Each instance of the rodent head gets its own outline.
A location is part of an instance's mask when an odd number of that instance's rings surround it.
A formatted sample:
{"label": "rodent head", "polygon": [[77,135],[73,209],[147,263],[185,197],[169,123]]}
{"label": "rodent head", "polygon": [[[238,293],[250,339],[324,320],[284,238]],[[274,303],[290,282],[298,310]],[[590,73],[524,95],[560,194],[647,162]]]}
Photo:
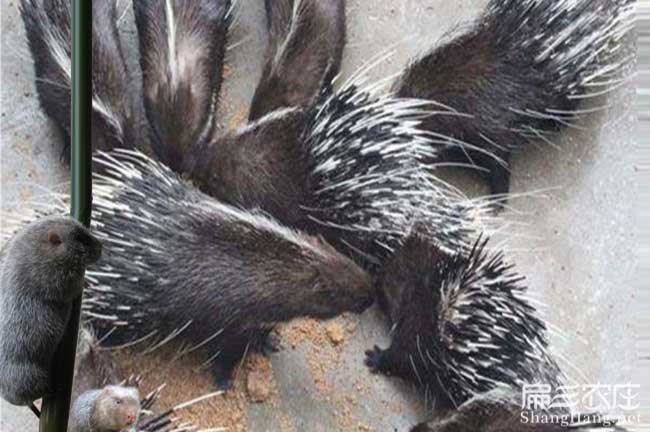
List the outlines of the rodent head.
{"label": "rodent head", "polygon": [[116,386],[107,386],[101,390],[100,394],[94,408],[93,416],[98,426],[100,426],[101,430],[120,431],[135,424],[138,420],[141,408],[139,392],[136,388]]}
{"label": "rodent head", "polygon": [[35,222],[32,240],[34,241],[34,245],[42,251],[42,256],[54,262],[69,265],[87,266],[96,262],[101,257],[102,246],[98,239],[94,237],[86,227],[71,218],[57,217],[48,218]]}
{"label": "rodent head", "polygon": [[21,273],[23,277],[38,278],[33,282],[40,282],[45,286],[54,284],[58,281],[62,281],[71,276],[78,275],[89,265],[95,263],[100,257],[102,248],[101,243],[80,223],[69,217],[47,217],[35,221],[23,228],[14,239],[12,253],[14,261],[17,265],[16,271]]}
{"label": "rodent head", "polygon": [[374,298],[370,276],[350,259],[341,254],[323,240],[316,238],[311,238],[317,250],[314,259],[313,267],[315,271],[313,281],[308,289],[310,292],[306,293],[310,298],[308,315],[317,318],[329,318],[339,315],[344,312],[360,313],[373,304]]}

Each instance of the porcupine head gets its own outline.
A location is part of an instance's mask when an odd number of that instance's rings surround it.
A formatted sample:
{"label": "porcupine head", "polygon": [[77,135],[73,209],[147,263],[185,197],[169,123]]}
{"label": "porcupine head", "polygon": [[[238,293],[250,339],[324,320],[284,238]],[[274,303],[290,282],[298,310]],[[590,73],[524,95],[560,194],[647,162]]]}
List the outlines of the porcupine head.
{"label": "porcupine head", "polygon": [[443,258],[444,254],[435,244],[432,240],[426,237],[426,227],[421,223],[416,223],[401,245],[394,253],[376,280],[375,286],[377,299],[380,307],[387,315],[394,325],[405,312],[402,308],[410,303],[404,300],[406,296],[411,295],[418,290],[414,287],[423,287],[423,291],[435,296],[437,291],[428,289],[437,282],[431,279],[438,272],[435,272],[436,264]]}
{"label": "porcupine head", "polygon": [[292,272],[295,280],[304,279],[306,289],[298,290],[284,300],[284,308],[293,316],[308,315],[315,318],[327,319],[347,311],[361,313],[373,303],[374,299],[370,278],[368,274],[350,259],[342,255],[333,247],[320,237],[308,237],[307,240],[314,246],[313,251],[308,252],[311,265],[295,267],[290,265],[286,270]]}

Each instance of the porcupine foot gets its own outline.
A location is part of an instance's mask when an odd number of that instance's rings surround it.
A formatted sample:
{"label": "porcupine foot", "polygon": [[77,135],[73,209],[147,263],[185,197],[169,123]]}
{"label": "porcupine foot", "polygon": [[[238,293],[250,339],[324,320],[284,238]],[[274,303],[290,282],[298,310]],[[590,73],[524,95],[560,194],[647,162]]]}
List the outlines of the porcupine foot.
{"label": "porcupine foot", "polygon": [[225,392],[229,390],[233,387],[234,379],[234,370],[238,362],[234,361],[234,362],[227,361],[229,362],[221,362],[213,367],[214,382],[218,390]]}
{"label": "porcupine foot", "polygon": [[278,352],[282,349],[282,345],[281,338],[278,334],[273,331],[269,331],[265,336],[262,342],[261,351],[263,355],[268,356],[274,353]]}
{"label": "porcupine foot", "polygon": [[364,362],[369,368],[372,373],[377,374],[381,373],[386,375],[390,374],[390,364],[387,355],[388,349],[386,350],[381,349],[379,346],[375,345],[373,349],[365,351],[366,358]]}
{"label": "porcupine foot", "polygon": [[411,348],[401,343],[397,344],[393,343],[386,349],[382,349],[376,345],[372,349],[365,352],[366,357],[364,362],[373,374],[380,374],[388,376],[398,377],[404,379],[415,379],[413,372],[412,366],[407,357],[404,356],[403,352],[410,352]]}

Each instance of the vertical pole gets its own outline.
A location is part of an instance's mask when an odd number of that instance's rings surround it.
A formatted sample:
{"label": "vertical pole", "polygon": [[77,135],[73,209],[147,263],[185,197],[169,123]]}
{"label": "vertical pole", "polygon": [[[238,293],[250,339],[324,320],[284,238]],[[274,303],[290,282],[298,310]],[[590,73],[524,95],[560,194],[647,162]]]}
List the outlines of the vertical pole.
{"label": "vertical pole", "polygon": [[[72,67],[71,184],[71,215],[86,226],[90,225],[92,196],[91,169],[91,126],[92,92],[91,82],[92,64],[92,0],[72,0]],[[81,306],[81,297],[73,302],[72,315],[62,342],[57,351],[52,371],[55,393],[43,399],[40,422],[40,432],[66,432],[69,415],[77,338]]]}

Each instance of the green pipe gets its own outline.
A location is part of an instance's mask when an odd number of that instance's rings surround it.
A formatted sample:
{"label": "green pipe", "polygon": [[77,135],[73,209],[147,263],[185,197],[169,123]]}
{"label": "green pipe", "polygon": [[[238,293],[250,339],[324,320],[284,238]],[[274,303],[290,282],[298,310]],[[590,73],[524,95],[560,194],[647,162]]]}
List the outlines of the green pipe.
{"label": "green pipe", "polygon": [[[92,91],[91,81],[92,67],[92,0],[72,0],[72,74],[71,159],[71,216],[89,227],[91,216],[92,196],[91,127]],[[66,432],[70,407],[76,347],[80,316],[81,297],[73,302],[72,315],[62,342],[57,351],[52,371],[55,393],[44,398],[40,418],[40,432]]]}

